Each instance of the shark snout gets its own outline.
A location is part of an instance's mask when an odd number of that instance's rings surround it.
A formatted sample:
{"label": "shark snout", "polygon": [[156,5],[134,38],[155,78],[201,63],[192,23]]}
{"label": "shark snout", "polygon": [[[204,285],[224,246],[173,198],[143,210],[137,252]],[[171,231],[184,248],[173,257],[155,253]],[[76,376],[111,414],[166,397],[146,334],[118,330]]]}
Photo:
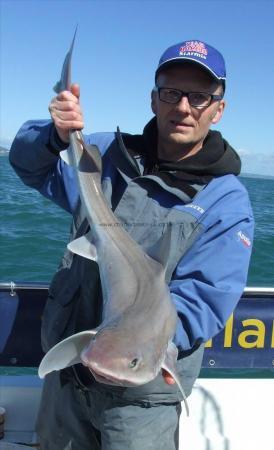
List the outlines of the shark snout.
{"label": "shark snout", "polygon": [[96,380],[101,383],[116,385],[121,386],[132,386],[136,385],[136,382],[122,370],[113,370],[110,368],[108,369],[100,364],[96,362],[90,362],[89,360],[87,366],[93,375]]}
{"label": "shark snout", "polygon": [[138,378],[144,365],[141,355],[134,353],[130,354],[126,351],[121,354],[117,354],[117,352],[105,348],[101,348],[93,342],[84,349],[81,354],[81,361],[93,374],[97,381],[102,382],[112,382],[112,384],[123,385],[136,385],[138,382]]}

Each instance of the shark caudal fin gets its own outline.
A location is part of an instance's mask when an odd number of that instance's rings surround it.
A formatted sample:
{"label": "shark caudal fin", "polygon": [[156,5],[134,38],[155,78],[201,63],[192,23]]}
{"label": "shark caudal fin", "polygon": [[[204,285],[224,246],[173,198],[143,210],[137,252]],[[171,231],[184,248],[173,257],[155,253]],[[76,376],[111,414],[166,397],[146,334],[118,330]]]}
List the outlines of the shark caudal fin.
{"label": "shark caudal fin", "polygon": [[178,352],[177,348],[173,342],[170,342],[168,346],[164,362],[162,365],[163,370],[164,369],[170,374],[177,384],[183,396],[183,400],[185,405],[187,416],[189,416],[189,408],[186,396],[178,375],[177,372],[176,364],[178,353]]}
{"label": "shark caudal fin", "polygon": [[53,89],[56,93],[59,93],[65,90],[70,90],[71,80],[71,61],[74,44],[75,39],[77,31],[77,25],[76,27],[73,39],[69,50],[65,57],[65,59],[62,67],[61,76],[60,80],[56,83]]}
{"label": "shark caudal fin", "polygon": [[38,370],[38,374],[40,378],[44,378],[49,372],[60,370],[78,363],[81,363],[81,359],[80,356],[82,351],[85,347],[94,337],[97,332],[96,330],[89,330],[78,333],[67,338],[57,344],[47,352],[41,362]]}

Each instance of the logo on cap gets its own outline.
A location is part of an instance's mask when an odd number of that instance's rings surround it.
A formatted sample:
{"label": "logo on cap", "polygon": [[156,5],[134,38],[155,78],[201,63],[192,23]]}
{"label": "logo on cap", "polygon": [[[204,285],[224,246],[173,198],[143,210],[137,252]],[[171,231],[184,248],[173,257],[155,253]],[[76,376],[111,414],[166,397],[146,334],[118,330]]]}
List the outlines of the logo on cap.
{"label": "logo on cap", "polygon": [[195,56],[199,57],[203,59],[206,59],[208,52],[206,47],[204,43],[197,41],[187,41],[184,46],[180,47],[179,52],[180,56]]}

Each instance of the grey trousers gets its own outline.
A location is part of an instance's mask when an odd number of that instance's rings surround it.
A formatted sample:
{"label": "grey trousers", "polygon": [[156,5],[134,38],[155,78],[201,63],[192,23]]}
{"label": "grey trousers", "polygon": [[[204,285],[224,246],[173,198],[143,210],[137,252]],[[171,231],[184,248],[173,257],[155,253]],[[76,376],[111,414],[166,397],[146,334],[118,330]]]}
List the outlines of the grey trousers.
{"label": "grey trousers", "polygon": [[174,450],[178,450],[179,444],[179,419],[181,411],[180,401],[148,401],[125,398],[114,390],[106,389],[97,382],[87,390],[82,389],[70,380],[62,381],[60,374],[55,372],[46,377],[37,424],[37,432],[40,440],[41,450]]}

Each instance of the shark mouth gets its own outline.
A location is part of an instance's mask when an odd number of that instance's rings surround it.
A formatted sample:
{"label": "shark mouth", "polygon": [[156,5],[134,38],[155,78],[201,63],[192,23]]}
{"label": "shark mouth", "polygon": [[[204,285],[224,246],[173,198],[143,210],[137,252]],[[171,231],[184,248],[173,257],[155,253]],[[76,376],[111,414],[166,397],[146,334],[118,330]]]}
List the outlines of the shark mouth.
{"label": "shark mouth", "polygon": [[116,386],[121,386],[123,387],[128,386],[128,387],[132,386],[136,386],[136,384],[127,380],[123,379],[119,379],[107,374],[107,375],[102,372],[96,369],[96,372],[95,370],[88,367],[89,370],[92,374],[96,381],[100,383]]}

